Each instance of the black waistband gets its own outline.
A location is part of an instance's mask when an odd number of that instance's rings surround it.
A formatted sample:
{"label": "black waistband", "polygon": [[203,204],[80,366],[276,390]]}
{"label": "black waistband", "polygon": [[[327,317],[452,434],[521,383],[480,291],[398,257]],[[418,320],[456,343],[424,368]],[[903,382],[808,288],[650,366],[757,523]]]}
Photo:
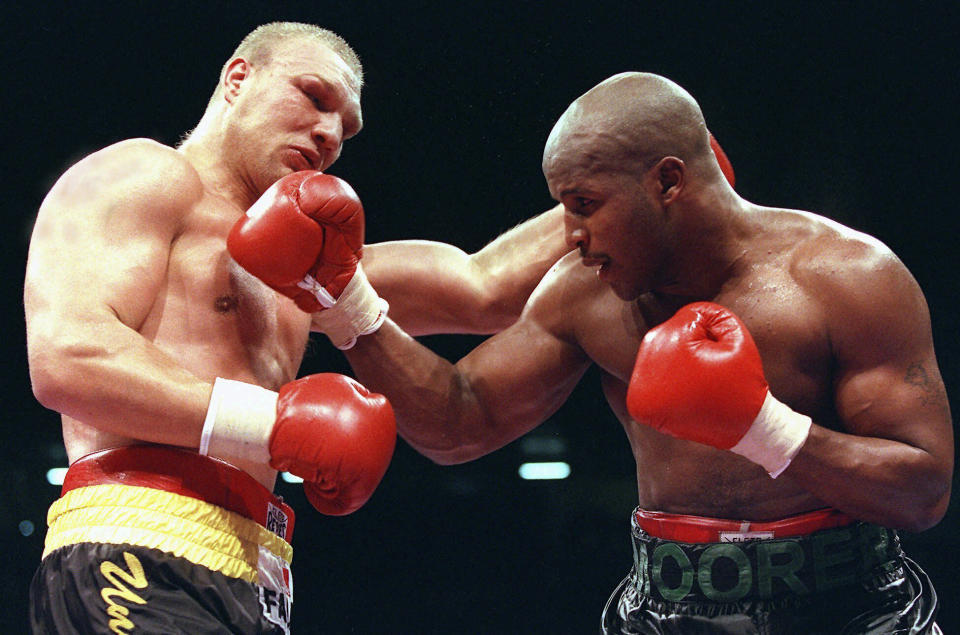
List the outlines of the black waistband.
{"label": "black waistband", "polygon": [[902,552],[896,532],[870,523],[857,522],[848,526],[823,530],[804,536],[777,539],[688,544],[652,537],[633,524],[634,566],[632,580],[638,592],[656,599],[677,602],[733,602],[745,599],[764,599],[820,593],[876,578],[897,569],[901,565]]}

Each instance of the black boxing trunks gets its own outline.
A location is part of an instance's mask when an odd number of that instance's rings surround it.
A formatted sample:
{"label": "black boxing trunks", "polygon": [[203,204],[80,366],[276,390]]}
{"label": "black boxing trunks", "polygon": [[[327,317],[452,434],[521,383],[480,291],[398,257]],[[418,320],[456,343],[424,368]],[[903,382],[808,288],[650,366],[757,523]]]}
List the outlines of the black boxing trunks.
{"label": "black boxing trunks", "polygon": [[156,446],[131,446],[94,453],[76,461],[67,471],[61,497],[50,506],[43,559],[31,583],[30,620],[33,633],[252,633],[288,633],[292,595],[290,568],[294,511],[248,474],[222,461],[180,449]]}
{"label": "black boxing trunks", "polygon": [[937,596],[926,574],[903,554],[897,532],[869,523],[859,522],[829,508],[773,522],[754,523],[651,512],[637,509],[632,516],[633,568],[612,594],[603,612],[601,627],[602,634],[789,634],[940,633],[934,621],[938,607]]}

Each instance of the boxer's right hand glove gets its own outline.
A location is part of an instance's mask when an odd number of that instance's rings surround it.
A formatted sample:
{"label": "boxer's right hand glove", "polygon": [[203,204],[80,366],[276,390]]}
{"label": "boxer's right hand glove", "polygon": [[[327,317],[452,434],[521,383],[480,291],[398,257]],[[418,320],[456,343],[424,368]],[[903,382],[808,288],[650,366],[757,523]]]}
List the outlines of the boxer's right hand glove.
{"label": "boxer's right hand glove", "polygon": [[395,420],[392,408],[384,396],[370,391],[351,378],[332,372],[307,376],[284,385],[278,393],[251,384],[218,378],[214,385],[201,440],[200,452],[229,461],[268,464],[274,469],[289,472],[304,479],[305,494],[316,509],[328,515],[345,515],[357,510],[369,499],[383,477],[391,460],[396,438]]}
{"label": "boxer's right hand glove", "polygon": [[357,336],[375,331],[383,322],[387,309],[386,302],[379,298],[367,280],[360,265],[364,235],[364,216],[362,204],[351,186],[339,178],[316,171],[300,171],[282,178],[272,185],[234,225],[227,238],[228,251],[238,264],[271,287],[293,299],[304,312],[324,312],[313,321],[340,349],[352,346]]}
{"label": "boxer's right hand glove", "polygon": [[751,335],[739,318],[726,308],[710,302],[699,302],[682,307],[673,317],[648,332],[641,343],[627,394],[627,409],[635,420],[675,437],[694,441],[737,453],[761,465],[774,479],[787,467],[807,438],[811,424],[810,417],[797,413],[772,396],[766,382],[759,353]]}

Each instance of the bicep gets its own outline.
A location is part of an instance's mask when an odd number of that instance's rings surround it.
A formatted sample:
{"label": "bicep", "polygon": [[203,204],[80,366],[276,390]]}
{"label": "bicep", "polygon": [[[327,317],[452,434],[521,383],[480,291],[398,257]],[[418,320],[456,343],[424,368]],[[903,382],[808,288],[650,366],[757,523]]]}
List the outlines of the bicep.
{"label": "bicep", "polygon": [[915,351],[913,355],[904,358],[894,357],[869,367],[848,368],[840,371],[836,384],[836,408],[847,432],[861,436],[887,439],[904,443],[924,451],[941,460],[947,460],[953,447],[950,412],[945,390],[935,357],[929,352]]}
{"label": "bicep", "polygon": [[55,204],[41,214],[32,240],[26,282],[30,310],[41,308],[55,314],[58,319],[68,322],[112,314],[134,330],[148,311],[160,279],[165,253],[160,247],[165,243],[154,234],[140,233],[123,238],[121,233],[107,233],[107,225],[96,215],[87,214],[75,207],[60,209]]}
{"label": "bicep", "polygon": [[536,297],[517,322],[486,341],[456,364],[460,374],[470,386],[485,421],[497,437],[497,447],[510,442],[537,426],[558,410],[567,399],[592,362],[580,346],[561,334],[553,324],[542,318],[545,309]]}
{"label": "bicep", "polygon": [[838,305],[832,329],[836,362],[836,409],[848,432],[862,436],[883,438],[902,442],[928,452],[940,461],[949,462],[953,447],[952,427],[946,393],[934,350],[928,308],[918,285],[900,263],[891,261],[876,272],[876,280],[865,288],[867,293],[854,292]]}
{"label": "bicep", "polygon": [[31,241],[25,283],[25,302],[28,318],[45,316],[56,321],[58,327],[117,319],[135,330],[151,308],[163,278],[175,226],[144,190],[130,189],[130,179],[111,173],[110,165],[104,166],[102,160],[91,165],[79,164],[66,173],[47,196],[38,214]]}

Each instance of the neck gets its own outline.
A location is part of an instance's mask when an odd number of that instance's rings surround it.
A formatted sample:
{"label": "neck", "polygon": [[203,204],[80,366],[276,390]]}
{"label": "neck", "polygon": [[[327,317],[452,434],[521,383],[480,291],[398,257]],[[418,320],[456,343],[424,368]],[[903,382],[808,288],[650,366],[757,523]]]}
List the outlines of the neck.
{"label": "neck", "polygon": [[729,280],[739,275],[748,253],[747,245],[751,231],[746,214],[747,204],[730,189],[725,187],[719,191],[709,190],[703,196],[685,201],[684,209],[675,213],[682,215],[673,239],[674,250],[669,259],[669,270],[663,281],[654,291],[658,294],[703,299],[714,298]]}
{"label": "neck", "polygon": [[226,159],[234,154],[227,149],[223,124],[215,114],[207,112],[195,128],[179,146],[178,150],[195,168],[208,191],[235,204],[242,209],[247,209],[256,201],[260,194],[249,180],[245,179],[235,165]]}

